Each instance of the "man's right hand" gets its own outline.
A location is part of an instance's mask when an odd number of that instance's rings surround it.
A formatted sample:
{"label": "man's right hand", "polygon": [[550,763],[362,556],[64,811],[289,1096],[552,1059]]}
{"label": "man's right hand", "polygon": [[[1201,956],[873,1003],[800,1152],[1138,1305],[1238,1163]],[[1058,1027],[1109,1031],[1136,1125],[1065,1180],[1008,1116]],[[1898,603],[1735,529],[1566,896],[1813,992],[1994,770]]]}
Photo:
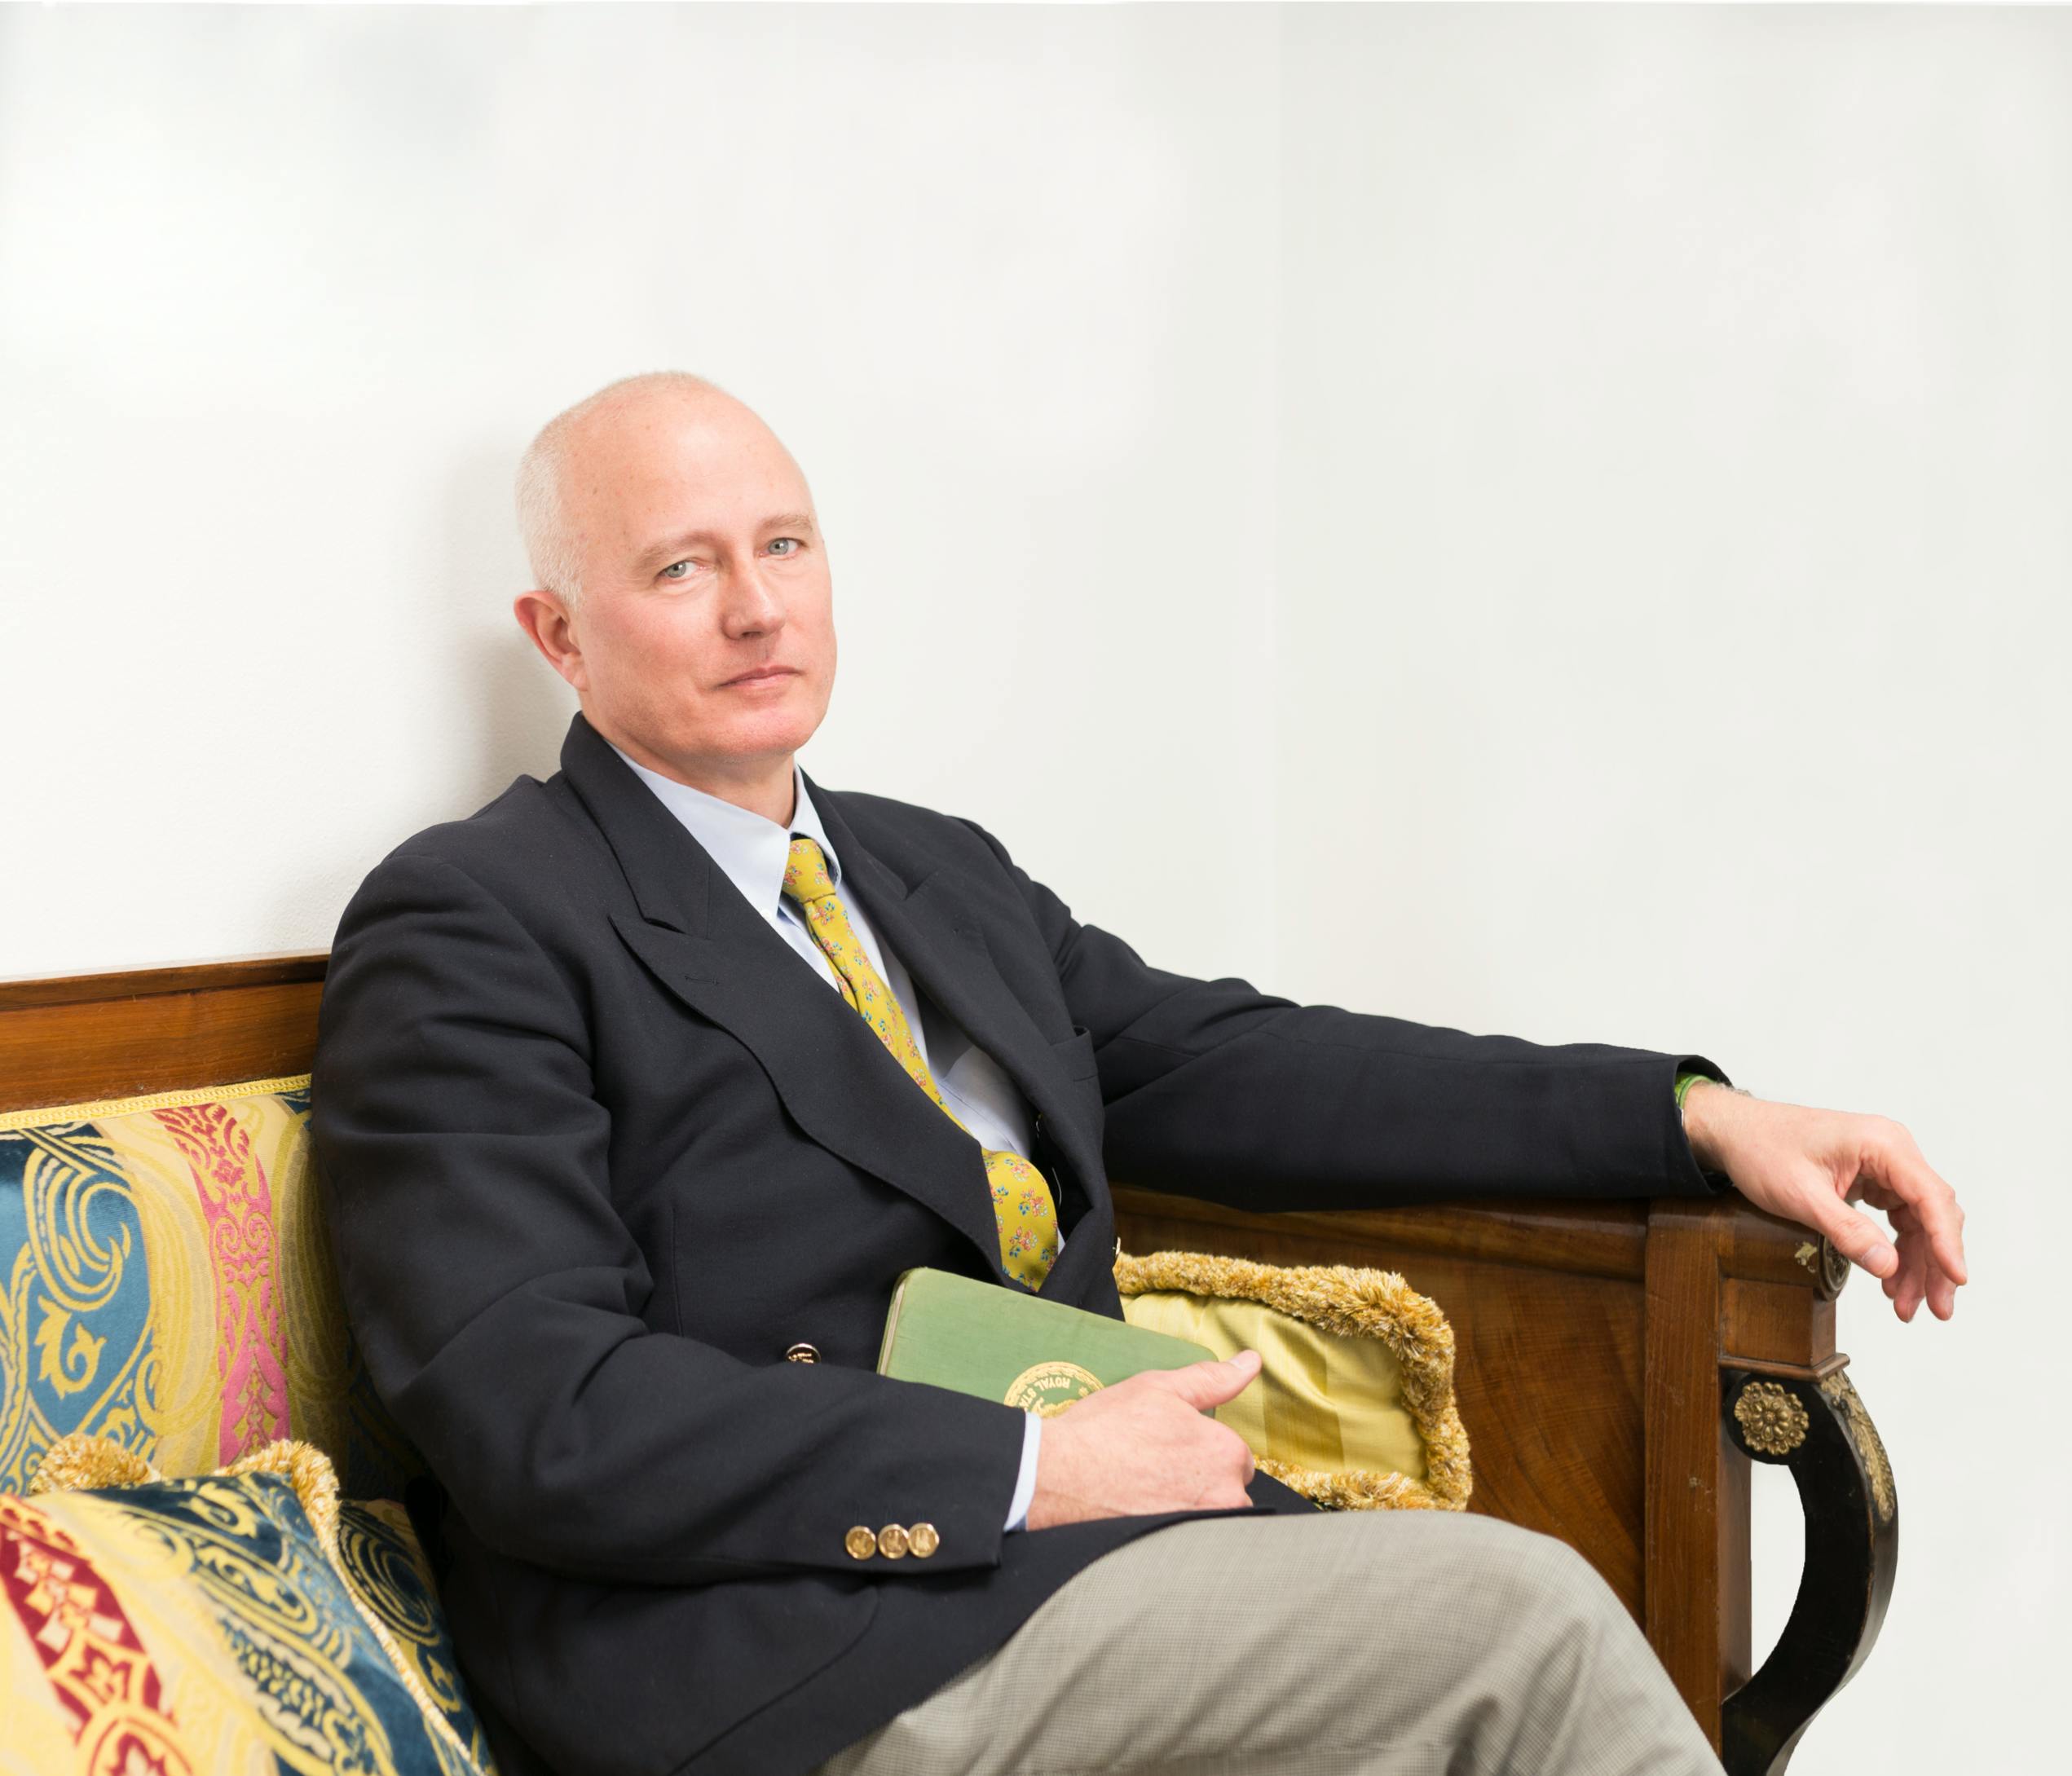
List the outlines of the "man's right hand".
{"label": "man's right hand", "polygon": [[1035,1489],[1025,1523],[1032,1530],[1099,1518],[1243,1507],[1250,1502],[1245,1489],[1255,1468],[1251,1452],[1241,1437],[1202,1411],[1235,1398],[1259,1374],[1262,1360],[1256,1351],[1243,1351],[1230,1360],[1204,1361],[1170,1370],[1147,1370],[1078,1400],[1045,1423],[1039,1443]]}

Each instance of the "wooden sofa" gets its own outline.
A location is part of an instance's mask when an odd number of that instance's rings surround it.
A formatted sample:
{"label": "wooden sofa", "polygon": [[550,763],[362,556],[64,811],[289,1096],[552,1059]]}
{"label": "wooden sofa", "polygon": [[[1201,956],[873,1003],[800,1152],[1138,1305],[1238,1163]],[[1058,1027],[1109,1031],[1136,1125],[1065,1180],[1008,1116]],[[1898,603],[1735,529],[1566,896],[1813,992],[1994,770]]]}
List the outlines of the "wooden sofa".
{"label": "wooden sofa", "polygon": [[[1881,1621],[1897,1562],[1897,1502],[1888,1460],[1835,1347],[1835,1303],[1849,1267],[1801,1231],[1739,1203],[1553,1201],[1261,1215],[1118,1186],[1118,1228],[1127,1251],[1184,1248],[1286,1263],[1347,1263],[1398,1270],[1446,1310],[1456,1330],[1458,1404],[1473,1445],[1474,1509],[1564,1538],[1591,1560],[1636,1617],[1734,1776],[1781,1771],[1815,1713],[1867,1657]],[[301,1073],[310,1068],[325,956],[303,954],[178,968],[0,983],[0,1111]],[[1805,1508],[1805,1566],[1786,1630],[1761,1669],[1750,1671],[1749,1461],[1789,1466]]]}

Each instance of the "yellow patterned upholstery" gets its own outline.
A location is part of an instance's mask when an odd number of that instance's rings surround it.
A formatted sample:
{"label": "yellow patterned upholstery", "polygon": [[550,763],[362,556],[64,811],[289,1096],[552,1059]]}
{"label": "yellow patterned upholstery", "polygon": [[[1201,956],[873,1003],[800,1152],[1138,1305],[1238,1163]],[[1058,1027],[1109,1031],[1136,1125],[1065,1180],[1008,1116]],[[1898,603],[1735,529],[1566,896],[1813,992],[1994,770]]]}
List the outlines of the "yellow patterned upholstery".
{"label": "yellow patterned upholstery", "polygon": [[1262,1355],[1260,1379],[1214,1415],[1244,1437],[1260,1468],[1329,1508],[1465,1509],[1471,1486],[1467,1440],[1453,1399],[1453,1333],[1441,1311],[1393,1273],[1348,1267],[1279,1267],[1191,1252],[1118,1256],[1114,1273],[1128,1321],[1192,1340],[1224,1358],[1247,1347]]}
{"label": "yellow patterned upholstery", "polygon": [[489,1769],[487,1746],[464,1692],[432,1584],[399,1497],[419,1465],[374,1395],[346,1327],[310,1166],[307,1076],[0,1115],[0,1775],[203,1776],[342,1770],[459,1776]]}
{"label": "yellow patterned upholstery", "polygon": [[332,1457],[350,1496],[397,1497],[416,1461],[373,1394],[348,1333],[315,1197],[307,1131],[308,1077],[300,1077],[0,1115],[0,1491],[24,1491],[50,1444],[70,1432],[104,1435],[171,1475],[205,1474],[280,1437],[311,1442]]}

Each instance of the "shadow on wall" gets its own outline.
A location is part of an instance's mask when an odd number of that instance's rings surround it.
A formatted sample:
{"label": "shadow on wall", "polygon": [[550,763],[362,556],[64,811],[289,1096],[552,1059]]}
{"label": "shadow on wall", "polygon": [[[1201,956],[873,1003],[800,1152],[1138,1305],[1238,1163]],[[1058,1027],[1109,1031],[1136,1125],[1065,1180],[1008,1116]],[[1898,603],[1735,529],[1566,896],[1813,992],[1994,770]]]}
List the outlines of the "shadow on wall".
{"label": "shadow on wall", "polygon": [[240,954],[298,951],[328,946],[338,916],[369,869],[395,844],[427,825],[471,814],[523,773],[544,778],[558,769],[560,743],[576,705],[574,694],[542,659],[515,624],[509,602],[531,583],[512,512],[510,456],[483,451],[457,467],[435,503],[432,530],[413,576],[425,588],[427,655],[438,675],[427,693],[447,707],[419,730],[436,736],[438,755],[412,769],[408,781],[370,779],[337,786],[334,843],[284,883]]}
{"label": "shadow on wall", "polygon": [[442,619],[449,630],[447,656],[456,663],[454,729],[465,751],[441,776],[454,805],[443,818],[470,813],[499,794],[521,773],[544,778],[558,769],[559,747],[577,703],[574,693],[540,655],[511,615],[511,600],[533,583],[516,531],[512,489],[514,459],[504,454],[483,454],[457,469],[449,485],[443,531],[446,553],[439,574]]}

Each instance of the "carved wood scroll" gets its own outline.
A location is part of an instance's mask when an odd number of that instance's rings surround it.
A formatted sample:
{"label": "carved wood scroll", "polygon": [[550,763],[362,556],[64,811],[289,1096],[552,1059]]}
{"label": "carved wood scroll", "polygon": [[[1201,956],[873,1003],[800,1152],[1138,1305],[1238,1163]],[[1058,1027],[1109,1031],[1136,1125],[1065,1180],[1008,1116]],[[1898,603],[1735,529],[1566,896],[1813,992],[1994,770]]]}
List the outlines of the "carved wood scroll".
{"label": "carved wood scroll", "polygon": [[1805,1546],[1800,1585],[1783,1633],[1764,1666],[1726,1700],[1722,1712],[1722,1756],[1730,1776],[1781,1776],[1801,1737],[1819,1710],[1860,1668],[1875,1643],[1892,1590],[1898,1549],[1898,1501],[1891,1469],[1881,1440],[1845,1372],[1837,1369],[1822,1377],[1759,1377],[1739,1369],[1722,1373],[1722,1417],[1729,1438],[1753,1460],[1787,1466],[1796,1484],[1804,1511]]}

